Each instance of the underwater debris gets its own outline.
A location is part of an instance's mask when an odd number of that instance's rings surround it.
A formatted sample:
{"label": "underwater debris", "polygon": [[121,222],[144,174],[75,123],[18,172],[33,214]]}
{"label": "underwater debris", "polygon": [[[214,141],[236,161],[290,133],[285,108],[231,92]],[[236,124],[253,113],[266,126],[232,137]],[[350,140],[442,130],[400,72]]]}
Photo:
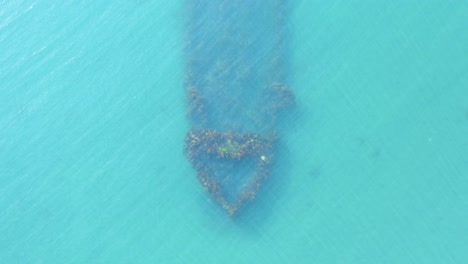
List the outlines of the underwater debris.
{"label": "underwater debris", "polygon": [[216,202],[230,215],[235,215],[246,202],[254,199],[270,172],[274,160],[273,153],[273,146],[276,139],[276,122],[279,111],[294,103],[295,99],[293,93],[286,83],[284,34],[285,36],[285,1],[275,0],[267,3],[262,0],[244,1],[188,1],[189,7],[186,39],[187,65],[185,83],[188,101],[188,113],[192,127],[185,139],[185,154],[195,170],[200,183]]}
{"label": "underwater debris", "polygon": [[[232,215],[247,201],[254,198],[264,179],[268,178],[269,172],[269,165],[273,159],[272,146],[274,138],[266,138],[254,133],[239,134],[231,132],[224,133],[209,129],[193,129],[187,134],[185,142],[185,149],[186,155],[196,170],[200,182],[216,201],[227,211],[229,215]],[[233,162],[239,162],[246,159],[251,160],[255,162],[255,169],[256,173],[249,179],[247,184],[236,194],[234,199],[228,201],[225,196],[226,190],[221,187],[221,183],[224,179],[223,172],[219,173],[218,169],[223,161],[230,160]]]}

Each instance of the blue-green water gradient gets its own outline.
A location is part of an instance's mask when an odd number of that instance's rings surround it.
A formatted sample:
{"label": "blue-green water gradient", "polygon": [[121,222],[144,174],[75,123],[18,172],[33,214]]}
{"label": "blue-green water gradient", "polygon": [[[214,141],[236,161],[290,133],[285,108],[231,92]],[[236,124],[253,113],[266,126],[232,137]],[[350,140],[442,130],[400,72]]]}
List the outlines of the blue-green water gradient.
{"label": "blue-green water gradient", "polygon": [[231,219],[204,193],[183,153],[183,139],[190,126],[187,119],[184,86],[184,1],[102,1],[0,0],[0,263],[464,263],[468,257],[468,116],[468,33],[466,25],[467,1],[372,1],[366,0],[334,1],[293,1],[289,17],[290,77],[297,101],[294,111],[283,124],[275,171],[254,203],[237,218]]}

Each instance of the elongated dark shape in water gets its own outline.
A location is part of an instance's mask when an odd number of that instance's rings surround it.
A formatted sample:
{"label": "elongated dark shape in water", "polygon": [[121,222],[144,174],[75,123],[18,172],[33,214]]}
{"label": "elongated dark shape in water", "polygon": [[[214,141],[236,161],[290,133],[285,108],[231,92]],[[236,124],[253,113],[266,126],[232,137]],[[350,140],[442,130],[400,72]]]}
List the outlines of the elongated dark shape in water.
{"label": "elongated dark shape in water", "polygon": [[264,181],[269,175],[273,160],[273,146],[276,138],[275,125],[278,111],[293,102],[294,96],[287,86],[285,69],[286,59],[285,35],[286,5],[284,0],[187,0],[187,10],[186,57],[187,61],[185,86],[188,98],[188,111],[192,126],[185,140],[185,152],[189,160],[196,170],[200,182],[216,201],[231,215],[235,214],[246,202],[253,199]]}

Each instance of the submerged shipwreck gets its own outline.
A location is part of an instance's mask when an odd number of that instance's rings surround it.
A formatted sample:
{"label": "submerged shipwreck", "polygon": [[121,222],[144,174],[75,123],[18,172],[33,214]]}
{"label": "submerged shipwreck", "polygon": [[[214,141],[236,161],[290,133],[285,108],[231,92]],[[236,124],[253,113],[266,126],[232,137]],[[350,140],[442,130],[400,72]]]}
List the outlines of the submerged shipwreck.
{"label": "submerged shipwreck", "polygon": [[277,139],[276,122],[279,111],[294,102],[294,95],[286,84],[286,47],[285,43],[286,23],[286,2],[278,0],[265,1],[259,0],[187,0],[187,10],[186,57],[187,61],[185,86],[188,99],[188,113],[192,127],[185,138],[185,154],[196,171],[200,182],[215,201],[221,205],[229,215],[233,215],[244,205],[255,197],[262,184],[269,175],[274,161],[274,146]]}

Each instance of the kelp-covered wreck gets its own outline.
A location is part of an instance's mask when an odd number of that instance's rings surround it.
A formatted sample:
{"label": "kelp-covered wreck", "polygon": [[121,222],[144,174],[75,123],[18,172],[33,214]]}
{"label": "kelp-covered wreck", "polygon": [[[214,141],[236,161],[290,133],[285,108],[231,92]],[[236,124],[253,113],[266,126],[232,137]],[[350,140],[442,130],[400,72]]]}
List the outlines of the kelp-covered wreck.
{"label": "kelp-covered wreck", "polygon": [[217,202],[231,215],[235,214],[246,202],[253,199],[264,181],[269,176],[274,157],[274,145],[276,138],[275,128],[278,111],[293,103],[294,95],[286,84],[285,62],[286,4],[284,0],[187,0],[187,15],[186,52],[187,62],[185,86],[188,98],[188,111],[192,126],[186,137],[185,144],[185,152],[188,159],[195,169],[200,182],[211,196]]}

